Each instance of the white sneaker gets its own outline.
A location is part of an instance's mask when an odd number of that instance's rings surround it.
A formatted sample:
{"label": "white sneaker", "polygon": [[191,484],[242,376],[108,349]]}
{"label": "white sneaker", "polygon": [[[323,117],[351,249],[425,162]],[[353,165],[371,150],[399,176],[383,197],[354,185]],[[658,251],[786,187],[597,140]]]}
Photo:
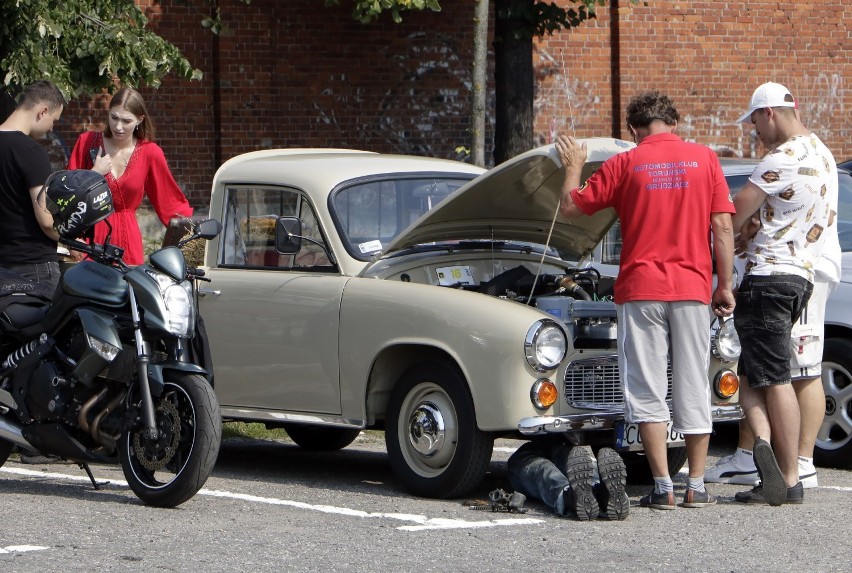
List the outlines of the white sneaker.
{"label": "white sneaker", "polygon": [[757,469],[752,458],[748,456],[740,456],[733,454],[719,459],[715,465],[707,469],[703,480],[708,483],[726,483],[748,485],[754,485],[759,479]]}
{"label": "white sneaker", "polygon": [[804,489],[814,488],[818,487],[818,481],[816,469],[812,461],[809,461],[799,456],[798,461],[798,468],[799,478],[802,483]]}

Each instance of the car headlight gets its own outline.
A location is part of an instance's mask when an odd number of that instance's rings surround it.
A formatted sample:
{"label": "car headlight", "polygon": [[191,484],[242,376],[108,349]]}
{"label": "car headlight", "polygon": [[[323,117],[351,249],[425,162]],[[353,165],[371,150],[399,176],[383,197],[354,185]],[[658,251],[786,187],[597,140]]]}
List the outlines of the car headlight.
{"label": "car headlight", "polygon": [[195,314],[196,310],[194,305],[192,284],[187,280],[177,283],[170,277],[152,269],[147,269],[146,273],[156,281],[160,291],[166,311],[165,320],[168,332],[173,335],[184,338],[190,338],[194,334]]}
{"label": "car headlight", "polygon": [[524,348],[526,358],[531,367],[538,371],[542,372],[556,368],[563,360],[567,351],[567,340],[564,331],[555,321],[545,319],[538,321],[530,327],[525,339]]}
{"label": "car headlight", "polygon": [[734,326],[734,322],[732,318],[724,319],[719,318],[719,326],[713,338],[713,343],[712,348],[714,356],[725,362],[733,362],[739,359],[741,351],[741,346],[740,341]]}

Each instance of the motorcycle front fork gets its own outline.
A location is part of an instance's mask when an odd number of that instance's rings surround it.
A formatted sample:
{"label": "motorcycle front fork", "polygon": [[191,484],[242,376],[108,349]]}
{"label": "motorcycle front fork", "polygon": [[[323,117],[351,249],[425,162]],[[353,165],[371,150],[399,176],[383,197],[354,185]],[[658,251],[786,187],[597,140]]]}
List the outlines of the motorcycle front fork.
{"label": "motorcycle front fork", "polygon": [[136,349],[137,374],[142,403],[142,420],[146,430],[147,437],[152,440],[156,440],[158,436],[153,403],[148,376],[148,365],[150,361],[149,345],[144,341],[141,330],[141,321],[133,288],[129,289],[130,304]]}

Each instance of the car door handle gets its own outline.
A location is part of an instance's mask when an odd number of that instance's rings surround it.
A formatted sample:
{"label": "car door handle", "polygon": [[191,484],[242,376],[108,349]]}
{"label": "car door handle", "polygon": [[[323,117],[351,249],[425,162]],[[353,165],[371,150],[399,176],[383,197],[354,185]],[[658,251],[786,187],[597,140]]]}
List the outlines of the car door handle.
{"label": "car door handle", "polygon": [[201,296],[211,295],[215,295],[217,296],[221,295],[221,290],[215,289],[198,288],[198,294]]}

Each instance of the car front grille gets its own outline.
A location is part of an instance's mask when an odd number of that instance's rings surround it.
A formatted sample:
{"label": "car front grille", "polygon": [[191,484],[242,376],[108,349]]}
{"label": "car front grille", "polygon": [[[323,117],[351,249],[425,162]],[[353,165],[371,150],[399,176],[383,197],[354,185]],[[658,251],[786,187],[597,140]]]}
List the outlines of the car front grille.
{"label": "car front grille", "polygon": [[[568,405],[574,408],[585,409],[599,409],[604,410],[623,409],[624,399],[619,376],[618,356],[612,355],[575,360],[569,363],[565,375],[565,398]],[[672,374],[670,363],[667,370],[668,387],[666,399],[670,404],[671,398]]]}

